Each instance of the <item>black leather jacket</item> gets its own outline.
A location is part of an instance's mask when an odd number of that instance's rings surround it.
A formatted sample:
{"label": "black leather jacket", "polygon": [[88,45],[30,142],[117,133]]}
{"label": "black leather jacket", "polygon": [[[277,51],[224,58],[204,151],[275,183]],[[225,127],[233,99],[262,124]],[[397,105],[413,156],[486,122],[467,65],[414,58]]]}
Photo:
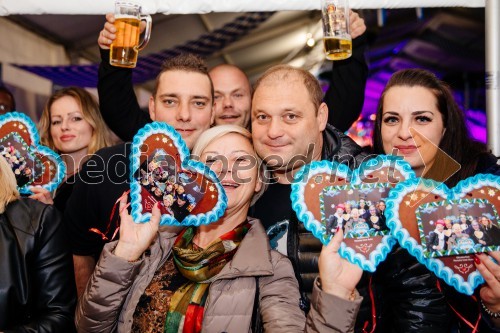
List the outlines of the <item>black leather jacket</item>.
{"label": "black leather jacket", "polygon": [[74,314],[76,299],[72,258],[68,249],[60,216],[56,209],[31,199],[22,198],[9,204],[4,213],[0,215],[0,332],[74,332]]}
{"label": "black leather jacket", "polygon": [[[478,305],[471,297],[457,292],[454,288],[447,285],[444,281],[440,281],[441,292],[438,288],[438,281],[437,277],[400,246],[396,246],[385,261],[380,264],[372,277],[371,286],[369,280],[371,275],[365,273],[358,287],[364,298],[362,307],[356,325],[356,331],[360,332],[363,325],[369,321],[368,332],[372,326],[372,306],[370,300],[370,291],[367,287],[371,287],[377,319],[375,332],[392,332],[439,333],[443,332],[464,333],[473,331],[467,325],[454,314],[450,307],[451,304],[469,322],[476,323],[479,314]],[[496,164],[496,159],[491,155],[486,159],[482,159],[481,163],[475,173],[489,173],[500,175],[500,169]],[[483,313],[479,326],[479,332],[500,332],[491,326],[486,314]],[[480,291],[478,287],[476,293]]]}

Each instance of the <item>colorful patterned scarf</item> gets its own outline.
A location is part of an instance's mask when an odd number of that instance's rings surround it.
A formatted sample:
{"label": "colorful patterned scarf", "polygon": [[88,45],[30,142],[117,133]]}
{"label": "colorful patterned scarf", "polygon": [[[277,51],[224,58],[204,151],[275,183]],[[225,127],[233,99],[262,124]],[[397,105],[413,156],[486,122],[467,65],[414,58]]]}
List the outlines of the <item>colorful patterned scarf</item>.
{"label": "colorful patterned scarf", "polygon": [[182,275],[191,281],[182,286],[173,294],[167,314],[164,330],[165,333],[194,333],[201,332],[205,301],[208,295],[208,290],[212,280],[232,258],[236,251],[241,241],[251,226],[247,221],[231,231],[221,236],[213,242],[205,249],[198,248],[192,241],[196,232],[196,228],[192,227],[186,228],[177,238],[173,247],[173,257],[175,265]]}

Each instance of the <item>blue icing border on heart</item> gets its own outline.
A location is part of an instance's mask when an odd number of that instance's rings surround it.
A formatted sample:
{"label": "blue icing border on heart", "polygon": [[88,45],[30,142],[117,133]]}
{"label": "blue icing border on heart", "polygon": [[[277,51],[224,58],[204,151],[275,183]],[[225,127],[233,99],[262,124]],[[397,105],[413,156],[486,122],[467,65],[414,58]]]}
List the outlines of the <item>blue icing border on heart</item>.
{"label": "blue icing border on heart", "polygon": [[30,136],[32,138],[33,142],[39,144],[40,142],[40,137],[36,126],[32,120],[26,114],[14,111],[15,112],[9,112],[5,114],[0,116],[0,127],[9,122],[13,121],[17,121],[22,123],[26,126]]}
{"label": "blue icing border on heart", "polygon": [[209,212],[186,216],[183,221],[179,222],[172,215],[164,214],[161,216],[160,225],[187,226],[197,226],[209,224],[218,220],[224,213],[227,206],[227,198],[224,190],[215,173],[203,163],[190,159],[189,151],[184,141],[179,133],[171,126],[165,123],[156,122],[152,122],[140,129],[133,139],[132,144],[130,160],[131,215],[135,222],[146,222],[150,220],[151,213],[142,214],[141,193],[141,187],[138,182],[134,177],[135,172],[140,168],[140,147],[144,141],[151,135],[161,133],[170,137],[179,152],[182,168],[197,172],[205,175],[217,188],[219,195],[218,201],[213,209]]}
{"label": "blue icing border on heart", "polygon": [[[309,179],[309,176],[304,180],[303,178],[308,175],[312,175],[322,173],[331,173],[334,167],[334,163],[326,160],[321,161],[316,161],[302,167],[297,173],[291,187],[291,193],[290,197],[292,202],[292,207],[296,213],[298,218],[311,233],[325,245],[329,243],[323,237],[324,232],[321,223],[315,219],[312,213],[307,208],[304,198],[304,189]],[[348,167],[342,164],[335,163],[338,167],[336,175],[343,178],[348,179],[351,177],[351,172]]]}
{"label": "blue icing border on heart", "polygon": [[481,188],[479,187],[490,186],[500,188],[500,177],[492,174],[479,174],[460,181],[452,190],[458,200],[465,193],[472,191],[473,190]]}
{"label": "blue icing border on heart", "polygon": [[[64,179],[66,175],[66,166],[59,154],[56,153],[52,150],[45,146],[39,145],[35,147],[36,151],[47,157],[52,160],[57,167],[56,175],[51,182],[50,182],[41,186],[51,192],[57,189]],[[32,192],[28,189],[26,189],[26,194],[32,194]]]}
{"label": "blue icing border on heart", "polygon": [[[0,127],[9,122],[16,121],[22,123],[26,128],[32,141],[31,146],[33,154],[37,152],[50,158],[54,161],[57,168],[55,176],[49,183],[41,185],[42,187],[50,192],[54,191],[62,182],[66,174],[66,166],[59,155],[49,148],[40,144],[40,136],[34,122],[24,113],[13,111],[0,116]],[[29,190],[30,184],[26,184],[18,189],[21,194],[26,195],[30,195],[33,193]]]}
{"label": "blue icing border on heart", "polygon": [[460,274],[455,274],[450,268],[445,266],[441,260],[437,258],[425,258],[423,252],[423,248],[415,239],[411,237],[406,229],[402,225],[399,216],[399,207],[405,195],[413,191],[422,181],[422,185],[426,187],[435,187],[432,193],[440,196],[444,199],[461,199],[466,193],[484,186],[490,186],[500,188],[500,177],[489,174],[479,174],[461,181],[452,189],[450,189],[445,185],[431,180],[418,178],[408,180],[398,184],[389,194],[389,198],[386,203],[387,219],[387,224],[394,236],[402,247],[409,251],[416,259],[448,284],[460,292],[468,295],[472,295],[475,288],[484,282],[483,278],[477,270],[471,273],[466,282]]}
{"label": "blue icing border on heart", "polygon": [[[384,167],[393,164],[404,177],[409,178],[415,178],[415,175],[410,165],[399,157],[384,155],[380,155],[361,164],[359,168],[352,171],[345,165],[340,163],[323,160],[324,161],[315,161],[302,167],[298,172],[292,185],[291,197],[292,203],[292,207],[296,213],[298,218],[310,232],[324,244],[328,244],[328,240],[323,237],[324,233],[324,228],[321,223],[315,219],[313,215],[307,208],[304,198],[304,188],[310,178],[317,174],[324,173],[330,173],[336,169],[336,176],[350,180],[353,185],[360,183],[360,176],[367,170],[375,171],[379,167]],[[339,250],[339,254],[350,262],[357,265],[363,269],[370,272],[374,272],[379,264],[386,259],[388,254],[397,241],[390,235],[385,235],[375,249],[370,255],[368,260],[362,255],[357,253],[343,242]]]}

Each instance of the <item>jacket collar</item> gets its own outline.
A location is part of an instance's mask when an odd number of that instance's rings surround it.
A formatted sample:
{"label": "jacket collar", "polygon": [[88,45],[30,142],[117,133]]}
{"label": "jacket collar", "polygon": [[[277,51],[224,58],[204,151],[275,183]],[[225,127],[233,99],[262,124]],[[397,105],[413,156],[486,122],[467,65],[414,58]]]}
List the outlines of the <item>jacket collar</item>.
{"label": "jacket collar", "polygon": [[339,134],[335,128],[328,123],[323,133],[323,137],[322,160],[331,160],[332,157],[337,154],[341,146],[339,143],[341,139]]}
{"label": "jacket collar", "polygon": [[363,162],[367,155],[358,144],[345,134],[341,132],[329,124],[328,123],[323,133],[323,137],[322,160],[336,161],[340,163],[345,163],[352,169],[356,168]]}
{"label": "jacket collar", "polygon": [[[264,228],[258,219],[250,218],[249,216],[248,220],[252,226],[241,242],[237,251],[230,262],[222,269],[216,278],[228,278],[244,276],[266,276],[274,274],[270,251],[271,251],[268,238]],[[174,242],[177,236],[183,228],[181,227],[160,227],[159,236],[149,249],[150,253],[147,255],[153,258],[161,258],[160,266],[165,261],[170,254]]]}
{"label": "jacket collar", "polygon": [[[8,204],[4,213],[6,219],[6,223],[11,225],[15,229],[20,230],[20,231],[33,236],[36,232],[37,226],[34,225],[33,218],[30,214],[30,209],[28,206],[30,201],[33,202],[32,206],[37,205],[41,206],[41,203],[32,199],[26,198],[20,198]],[[26,223],[26,221],[30,221],[30,223]]]}
{"label": "jacket collar", "polygon": [[264,228],[258,219],[250,218],[249,216],[248,220],[252,225],[252,226],[241,242],[237,251],[230,262],[222,269],[217,278],[228,278],[240,276],[265,276],[274,274],[270,251],[271,251],[268,238]]}

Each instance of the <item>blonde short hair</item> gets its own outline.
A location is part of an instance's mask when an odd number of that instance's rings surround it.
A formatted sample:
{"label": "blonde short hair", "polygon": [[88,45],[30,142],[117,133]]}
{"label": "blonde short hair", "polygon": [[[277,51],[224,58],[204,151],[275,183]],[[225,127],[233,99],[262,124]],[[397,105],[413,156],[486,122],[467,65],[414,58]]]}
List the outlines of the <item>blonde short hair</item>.
{"label": "blonde short hair", "polygon": [[6,206],[11,202],[15,201],[20,197],[19,193],[17,189],[17,184],[15,176],[8,162],[4,158],[0,156],[0,214],[4,213]]}
{"label": "blonde short hair", "polygon": [[[246,129],[240,126],[234,125],[219,125],[209,129],[202,133],[196,142],[194,147],[192,151],[192,158],[199,160],[199,159],[203,152],[210,143],[228,134],[238,134],[249,140],[248,141],[253,145],[251,133]],[[258,167],[258,176],[261,182],[265,174],[267,176],[267,170],[262,160],[255,151],[253,151]],[[258,200],[265,190],[267,186],[262,186],[260,191],[254,194],[252,198],[251,205],[252,205]]]}

